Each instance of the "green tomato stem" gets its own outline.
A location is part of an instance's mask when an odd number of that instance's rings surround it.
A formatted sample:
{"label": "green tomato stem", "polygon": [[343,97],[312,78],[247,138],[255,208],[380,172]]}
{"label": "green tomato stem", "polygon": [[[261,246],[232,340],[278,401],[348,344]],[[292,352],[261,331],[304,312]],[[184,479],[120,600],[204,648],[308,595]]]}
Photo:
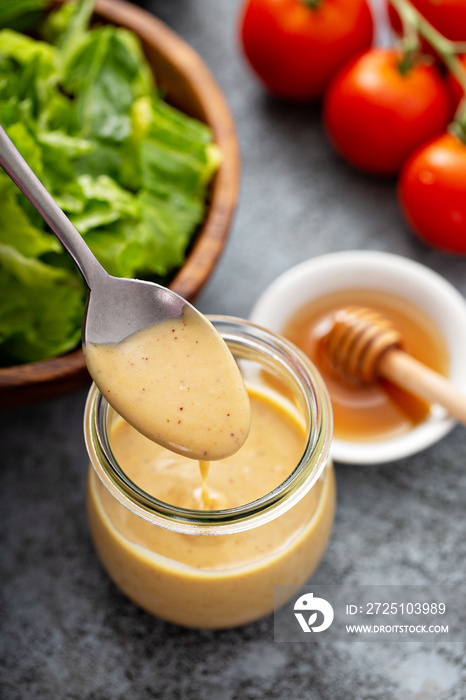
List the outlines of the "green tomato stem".
{"label": "green tomato stem", "polygon": [[312,10],[316,10],[321,4],[322,0],[301,0],[302,3],[310,9]]}
{"label": "green tomato stem", "polygon": [[420,40],[415,19],[411,11],[411,6],[406,6],[403,10],[398,12],[402,23],[403,47],[405,56],[409,57],[408,65],[413,65],[413,57],[420,51]]}
{"label": "green tomato stem", "polygon": [[402,23],[404,34],[408,43],[408,57],[410,49],[410,43],[413,32],[423,37],[437,52],[450,72],[460,84],[465,97],[461,102],[455,115],[452,129],[466,143],[466,68],[457,56],[465,52],[466,42],[454,42],[448,39],[429,23],[425,18],[412,4],[409,0],[389,0],[391,4],[399,13]]}

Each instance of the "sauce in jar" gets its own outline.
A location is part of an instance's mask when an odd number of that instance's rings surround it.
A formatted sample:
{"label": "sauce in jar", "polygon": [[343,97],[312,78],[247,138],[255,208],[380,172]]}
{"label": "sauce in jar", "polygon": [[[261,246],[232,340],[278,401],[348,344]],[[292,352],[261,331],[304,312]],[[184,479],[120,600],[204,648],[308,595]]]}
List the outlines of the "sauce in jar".
{"label": "sauce in jar", "polygon": [[252,388],[249,392],[251,407],[251,429],[245,444],[234,454],[224,459],[213,462],[201,462],[201,470],[196,461],[170,451],[145,437],[117,415],[111,424],[110,439],[115,458],[130,479],[146,492],[162,501],[184,508],[212,510],[237,507],[256,500],[276,488],[293,470],[305,448],[306,433],[302,423],[277,400]]}
{"label": "sauce in jar", "polygon": [[[201,474],[196,461],[168,450],[141,435],[110,407],[94,385],[86,405],[85,434],[90,460],[87,501],[90,529],[100,560],[118,587],[139,606],[162,619],[188,627],[219,629],[245,624],[267,615],[293,595],[295,589],[306,582],[320,562],[329,539],[335,511],[335,477],[329,456],[332,426],[330,404],[324,384],[313,365],[288,342],[246,322],[222,318],[213,320],[239,365],[251,404],[251,431],[243,446],[228,458],[210,463],[201,462]],[[275,388],[264,378],[264,371],[278,381]]]}

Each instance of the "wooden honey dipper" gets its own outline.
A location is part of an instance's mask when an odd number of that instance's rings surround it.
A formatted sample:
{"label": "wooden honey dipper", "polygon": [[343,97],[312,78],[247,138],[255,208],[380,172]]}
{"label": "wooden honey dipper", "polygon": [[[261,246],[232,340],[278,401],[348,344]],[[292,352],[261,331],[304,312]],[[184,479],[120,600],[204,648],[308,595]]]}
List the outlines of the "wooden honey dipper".
{"label": "wooden honey dipper", "polygon": [[375,381],[378,376],[386,378],[396,385],[429,402],[441,404],[454,417],[466,425],[466,397],[444,377],[417,360],[402,349],[403,341],[401,333],[381,314],[371,309],[360,307],[347,307],[341,309],[336,313],[333,326],[324,341],[325,354],[335,372],[349,380],[367,383]]}

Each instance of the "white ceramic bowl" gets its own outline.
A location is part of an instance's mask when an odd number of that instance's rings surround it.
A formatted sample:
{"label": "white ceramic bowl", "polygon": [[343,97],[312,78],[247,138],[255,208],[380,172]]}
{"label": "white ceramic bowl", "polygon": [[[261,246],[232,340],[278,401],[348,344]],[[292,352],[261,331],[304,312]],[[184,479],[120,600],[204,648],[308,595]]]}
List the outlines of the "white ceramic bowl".
{"label": "white ceramic bowl", "polygon": [[[403,257],[382,252],[368,251],[348,251],[326,255],[308,260],[286,271],[269,286],[255,304],[250,316],[252,321],[273,331],[280,333],[291,316],[306,303],[329,293],[345,289],[364,288],[383,291],[403,297],[424,312],[434,323],[445,340],[450,362],[450,380],[466,393],[466,300],[449,282],[425,266]],[[373,464],[393,461],[416,453],[438,441],[453,428],[456,422],[440,409],[427,419],[403,435],[378,441],[354,442],[334,439],[332,453],[334,461],[358,464]]]}

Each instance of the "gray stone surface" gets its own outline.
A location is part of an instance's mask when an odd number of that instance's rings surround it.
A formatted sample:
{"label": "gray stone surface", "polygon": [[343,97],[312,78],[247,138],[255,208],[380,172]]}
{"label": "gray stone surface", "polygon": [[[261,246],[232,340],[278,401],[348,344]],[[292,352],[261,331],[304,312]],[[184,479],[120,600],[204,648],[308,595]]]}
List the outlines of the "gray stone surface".
{"label": "gray stone surface", "polygon": [[[273,641],[273,617],[241,629],[216,633],[191,631],[168,625],[138,610],[119,593],[102,570],[89,540],[85,510],[86,455],[81,432],[85,391],[56,401],[0,412],[1,611],[0,696],[3,700],[96,700],[203,699],[234,700],[271,699],[316,700],[460,700],[466,697],[465,644],[415,642],[399,643],[278,644]],[[257,296],[278,274],[303,259],[336,250],[362,248],[384,250],[415,258],[441,273],[466,295],[465,260],[431,251],[408,232],[398,211],[394,181],[377,180],[352,171],[332,152],[323,134],[318,107],[289,106],[265,96],[238,53],[236,38],[237,0],[149,0],[139,3],[168,22],[201,53],[223,87],[235,117],[242,149],[243,172],[240,202],[225,255],[197,303],[203,312],[247,316]],[[380,467],[350,467],[337,464],[338,510],[332,540],[314,581],[320,583],[377,584],[454,583],[464,602],[466,548],[464,495],[466,491],[466,442],[464,428],[457,427],[443,442],[412,458]]]}

